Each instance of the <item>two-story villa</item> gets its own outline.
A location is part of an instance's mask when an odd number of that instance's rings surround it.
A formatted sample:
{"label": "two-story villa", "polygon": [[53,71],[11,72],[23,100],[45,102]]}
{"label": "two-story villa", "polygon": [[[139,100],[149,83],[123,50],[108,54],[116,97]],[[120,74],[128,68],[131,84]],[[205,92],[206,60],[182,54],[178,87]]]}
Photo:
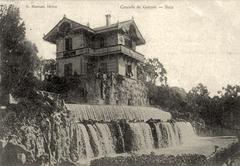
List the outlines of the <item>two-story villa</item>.
{"label": "two-story villa", "polygon": [[106,17],[106,25],[98,28],[91,28],[69,19],[65,15],[54,28],[50,32],[45,35],[43,39],[51,43],[56,44],[57,75],[61,77],[77,74],[78,75],[85,75],[88,73],[98,73],[96,72],[107,73],[112,72],[124,76],[136,79],[137,77],[137,63],[144,61],[144,56],[136,51],[136,46],[145,44],[145,41],[136,25],[134,19],[129,20],[112,24],[110,23],[111,15],[107,14]]}

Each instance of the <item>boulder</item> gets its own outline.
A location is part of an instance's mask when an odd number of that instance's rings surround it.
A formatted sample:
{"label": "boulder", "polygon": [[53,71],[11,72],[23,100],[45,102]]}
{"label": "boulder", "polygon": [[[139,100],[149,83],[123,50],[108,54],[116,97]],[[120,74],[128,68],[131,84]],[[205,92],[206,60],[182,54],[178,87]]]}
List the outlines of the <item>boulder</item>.
{"label": "boulder", "polygon": [[22,145],[18,145],[18,144],[12,142],[8,142],[4,148],[3,147],[2,154],[2,159],[0,165],[7,166],[22,166],[26,163],[27,159],[27,158],[31,158],[31,153],[25,149]]}

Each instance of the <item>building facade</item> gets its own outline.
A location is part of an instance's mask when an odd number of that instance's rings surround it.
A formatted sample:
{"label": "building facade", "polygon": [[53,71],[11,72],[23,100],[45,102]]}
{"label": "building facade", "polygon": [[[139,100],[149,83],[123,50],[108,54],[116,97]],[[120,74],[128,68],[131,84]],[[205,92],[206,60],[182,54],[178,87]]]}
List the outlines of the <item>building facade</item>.
{"label": "building facade", "polygon": [[57,75],[61,77],[72,75],[85,75],[91,73],[114,73],[135,79],[137,79],[137,64],[144,61],[144,56],[136,51],[137,46],[145,44],[145,41],[137,27],[135,22],[133,19],[126,21],[110,24],[111,15],[106,15],[106,25],[98,28],[90,28],[67,18],[65,16],[59,22],[43,39],[51,43],[56,44]]}
{"label": "building facade", "polygon": [[106,15],[106,25],[98,28],[91,28],[78,23],[65,17],[61,20],[58,23],[43,39],[56,45],[56,74],[60,77],[66,77],[76,75],[82,77],[81,82],[78,87],[70,90],[66,96],[65,101],[73,103],[80,103],[85,102],[92,104],[108,104],[131,105],[148,105],[148,99],[147,94],[148,90],[144,83],[137,79],[137,64],[144,62],[144,56],[136,51],[137,46],[145,44],[145,41],[137,27],[135,22],[133,19],[126,21],[110,24],[110,15]]}

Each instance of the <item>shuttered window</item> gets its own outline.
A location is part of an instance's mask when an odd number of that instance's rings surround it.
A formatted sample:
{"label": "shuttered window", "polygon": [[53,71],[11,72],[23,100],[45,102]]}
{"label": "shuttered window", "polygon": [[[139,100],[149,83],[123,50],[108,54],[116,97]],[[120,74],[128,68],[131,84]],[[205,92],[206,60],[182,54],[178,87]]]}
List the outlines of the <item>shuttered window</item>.
{"label": "shuttered window", "polygon": [[64,67],[64,75],[65,77],[73,75],[72,74],[72,65],[70,62],[69,64],[65,64]]}
{"label": "shuttered window", "polygon": [[65,50],[67,51],[72,50],[72,38],[65,38]]}
{"label": "shuttered window", "polygon": [[126,66],[126,76],[128,77],[132,77],[133,75],[132,70],[132,66],[133,65],[129,64],[127,65]]}

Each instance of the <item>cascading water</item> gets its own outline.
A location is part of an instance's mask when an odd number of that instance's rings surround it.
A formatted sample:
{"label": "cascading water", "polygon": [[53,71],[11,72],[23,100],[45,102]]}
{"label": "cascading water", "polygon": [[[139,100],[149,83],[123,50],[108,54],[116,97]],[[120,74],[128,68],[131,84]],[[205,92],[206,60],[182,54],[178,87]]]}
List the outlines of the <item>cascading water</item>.
{"label": "cascading water", "polygon": [[171,119],[171,114],[168,112],[166,112],[157,108],[152,107],[134,106],[125,106],[115,105],[117,106],[109,105],[90,105],[70,104],[66,104],[67,109],[71,111],[71,114],[77,118],[76,120],[80,121],[87,120],[92,120],[108,122],[117,120],[121,119],[125,119],[130,121],[137,120],[143,120],[145,121],[154,117],[156,119],[161,119],[162,121],[166,121]]}
{"label": "cascading water", "polygon": [[181,141],[181,143],[185,145],[188,144],[193,143],[195,139],[193,139],[197,136],[196,135],[192,126],[191,123],[187,122],[176,122],[175,125],[178,131]]}
{"label": "cascading water", "polygon": [[101,136],[99,136],[101,139],[102,147],[104,151],[104,154],[110,154],[115,153],[114,148],[113,141],[113,137],[110,130],[109,126],[106,124],[96,123],[96,126],[98,130],[98,132],[97,133]]}
{"label": "cascading water", "polygon": [[140,122],[135,123],[119,122],[114,122],[110,123],[104,123],[84,124],[78,123],[76,126],[72,127],[72,131],[71,142],[73,148],[79,154],[76,158],[82,159],[86,159],[88,158],[106,156],[118,153],[122,153],[130,151],[147,151],[155,149],[170,147],[175,147],[182,144],[189,142],[189,138],[193,138],[196,137],[193,131],[192,125],[188,122],[177,122],[173,123],[167,122],[154,122],[150,123]]}
{"label": "cascading water", "polygon": [[95,125],[92,125],[88,124],[87,127],[90,139],[90,141],[94,154],[94,156],[102,156],[104,155],[104,151],[103,146],[101,140],[102,140],[99,134],[98,132],[97,134],[97,129]]}
{"label": "cascading water", "polygon": [[140,150],[153,149],[153,139],[150,126],[146,123],[129,123],[130,127],[133,134],[133,150]]}
{"label": "cascading water", "polygon": [[180,143],[179,135],[178,131],[176,131],[174,126],[175,126],[174,124],[165,122],[163,124],[162,122],[163,128],[164,126],[166,131],[167,129],[168,144],[169,147],[173,147],[179,145]]}
{"label": "cascading water", "polygon": [[90,143],[90,139],[87,131],[84,125],[82,124],[77,124],[76,132],[77,134],[77,138],[79,138],[79,140],[77,144],[75,145],[77,146],[79,150],[81,155],[80,158],[92,158],[94,156]]}
{"label": "cascading water", "polygon": [[[87,159],[95,157],[108,156],[118,153],[123,153],[133,151],[150,151],[155,149],[173,147],[180,146],[178,145],[189,143],[189,139],[194,139],[195,135],[193,128],[189,122],[168,122],[165,120],[172,116],[170,116],[165,112],[162,114],[159,110],[158,117],[160,120],[152,120],[146,122],[144,115],[147,115],[148,110],[138,112],[132,108],[132,112],[127,109],[127,106],[121,107],[114,106],[112,110],[106,106],[104,108],[97,111],[95,107],[87,106],[83,106],[80,114],[79,112],[75,112],[72,117],[76,120],[76,125],[71,126],[70,146],[72,150],[71,154],[78,155],[74,158],[81,159]],[[161,120],[160,115],[167,116]]]}

